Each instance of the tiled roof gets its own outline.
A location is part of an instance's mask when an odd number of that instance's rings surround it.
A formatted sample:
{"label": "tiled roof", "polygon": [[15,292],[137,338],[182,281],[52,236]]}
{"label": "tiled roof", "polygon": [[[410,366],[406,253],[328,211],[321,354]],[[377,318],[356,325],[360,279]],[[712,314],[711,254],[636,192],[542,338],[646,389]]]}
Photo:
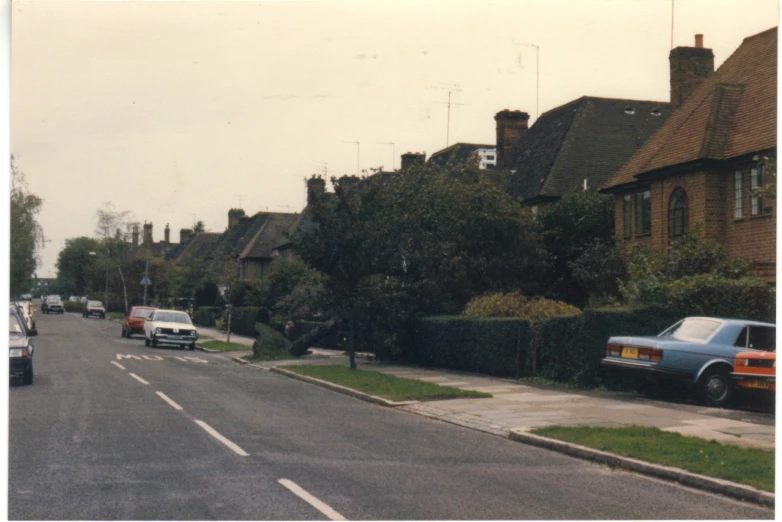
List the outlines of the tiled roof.
{"label": "tiled roof", "polygon": [[291,213],[269,213],[267,219],[239,256],[240,259],[253,258],[271,258],[273,249],[283,239],[294,224],[298,222],[299,214]]}
{"label": "tiled roof", "polygon": [[204,258],[209,251],[212,244],[219,240],[222,235],[221,233],[210,233],[204,232],[196,235],[187,243],[182,251],[177,258],[176,262],[180,263],[188,260]]}
{"label": "tiled roof", "polygon": [[640,175],[668,167],[706,159],[721,160],[770,149],[776,146],[777,132],[777,28],[773,28],[756,35],[746,38],[741,45],[671,116],[665,124],[611,179],[606,187],[614,187],[633,182]]}
{"label": "tiled roof", "polygon": [[470,157],[470,155],[479,149],[485,148],[492,149],[496,148],[496,144],[479,144],[457,143],[446,148],[436,152],[431,155],[428,161],[440,166],[444,166],[449,163],[456,162],[461,162]]}
{"label": "tiled roof", "polygon": [[544,113],[529,130],[525,132],[509,153],[506,168],[515,171],[508,188],[511,195],[523,199],[543,197],[561,197],[574,186],[582,186],[585,177],[592,188],[601,186],[631,157],[633,153],[661,127],[670,114],[670,103],[664,102],[603,98],[585,96]]}

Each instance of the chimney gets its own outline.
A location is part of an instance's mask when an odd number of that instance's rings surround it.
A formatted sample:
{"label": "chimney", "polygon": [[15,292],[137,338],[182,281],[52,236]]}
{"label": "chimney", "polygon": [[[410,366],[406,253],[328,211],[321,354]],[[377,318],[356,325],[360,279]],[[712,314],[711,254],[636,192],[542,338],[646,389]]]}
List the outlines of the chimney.
{"label": "chimney", "polygon": [[335,188],[335,192],[340,191],[347,195],[351,192],[356,185],[360,182],[360,178],[354,175],[345,175],[337,180],[337,183]]}
{"label": "chimney", "polygon": [[495,114],[496,128],[496,147],[497,161],[496,168],[501,169],[505,167],[505,161],[506,155],[514,145],[528,129],[529,114],[521,111],[511,111],[506,109]]}
{"label": "chimney", "polygon": [[425,154],[409,152],[401,155],[401,169],[403,172],[407,170],[414,165],[423,166],[425,162]]}
{"label": "chimney", "polygon": [[153,227],[152,223],[147,223],[145,222],[143,226],[143,241],[146,246],[152,244],[152,233]]}
{"label": "chimney", "polygon": [[678,47],[670,51],[669,57],[670,65],[670,78],[671,110],[675,109],[684,104],[686,100],[700,85],[706,79],[714,72],[714,56],[712,50],[703,47],[703,35],[697,34],[695,38],[695,47]]}
{"label": "chimney", "polygon": [[180,230],[180,245],[184,245],[190,241],[194,235],[194,233],[192,229],[184,228]]}
{"label": "chimney", "polygon": [[139,241],[139,228],[137,224],[134,224],[132,228],[132,245],[134,250],[138,249]]}
{"label": "chimney", "polygon": [[165,243],[170,243],[170,231],[169,224],[167,223],[164,230],[164,239]]}
{"label": "chimney", "polygon": [[245,216],[245,213],[243,209],[233,208],[228,211],[228,229],[232,228],[239,223],[240,218]]}
{"label": "chimney", "polygon": [[325,187],[326,183],[325,180],[317,176],[313,176],[307,180],[307,202],[308,204],[312,203],[315,197],[319,197],[325,193]]}

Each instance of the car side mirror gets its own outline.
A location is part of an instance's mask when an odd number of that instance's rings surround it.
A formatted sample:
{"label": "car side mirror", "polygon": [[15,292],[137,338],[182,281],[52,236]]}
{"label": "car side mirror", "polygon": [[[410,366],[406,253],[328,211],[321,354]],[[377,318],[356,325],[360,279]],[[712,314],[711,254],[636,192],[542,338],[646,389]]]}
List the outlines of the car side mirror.
{"label": "car side mirror", "polygon": [[30,336],[37,336],[38,334],[38,332],[36,328],[34,328],[27,331],[29,337]]}

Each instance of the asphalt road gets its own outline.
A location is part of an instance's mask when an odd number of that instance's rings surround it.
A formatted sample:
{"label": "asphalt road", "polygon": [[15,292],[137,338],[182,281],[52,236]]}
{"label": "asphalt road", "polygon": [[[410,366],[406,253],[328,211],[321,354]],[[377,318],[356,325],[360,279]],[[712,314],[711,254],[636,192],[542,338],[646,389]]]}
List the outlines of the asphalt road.
{"label": "asphalt road", "polygon": [[37,314],[39,335],[35,341],[35,381],[32,387],[10,380],[10,436],[8,502],[10,520],[62,520],[205,520],[452,519],[772,519],[774,511],[568,457],[475,431],[370,404],[302,382],[234,363],[225,355],[184,351],[174,347],[145,348],[142,338],[122,339],[118,323],[67,314],[61,316]]}

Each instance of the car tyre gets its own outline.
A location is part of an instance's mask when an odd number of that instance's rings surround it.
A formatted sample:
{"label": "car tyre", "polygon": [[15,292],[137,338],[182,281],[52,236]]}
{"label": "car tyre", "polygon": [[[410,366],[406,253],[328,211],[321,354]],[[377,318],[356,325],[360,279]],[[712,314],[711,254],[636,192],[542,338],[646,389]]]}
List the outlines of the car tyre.
{"label": "car tyre", "polygon": [[127,338],[126,330],[123,328],[122,327],[121,333],[121,337],[125,338],[126,336]]}
{"label": "car tyre", "polygon": [[195,343],[191,343],[189,346],[189,350],[192,351],[196,350],[195,349]]}
{"label": "car tyre", "polygon": [[150,340],[145,337],[145,346],[150,346]]}
{"label": "car tyre", "polygon": [[26,385],[31,385],[33,382],[33,370],[32,365],[31,365],[30,369],[24,372],[23,377],[23,384]]}
{"label": "car tyre", "polygon": [[701,401],[708,406],[717,407],[722,407],[730,403],[733,397],[735,389],[734,383],[727,369],[719,368],[711,368],[706,370],[697,383],[697,389],[698,395]]}
{"label": "car tyre", "polygon": [[158,345],[157,339],[153,336],[151,342],[151,346],[154,348],[156,348]]}

